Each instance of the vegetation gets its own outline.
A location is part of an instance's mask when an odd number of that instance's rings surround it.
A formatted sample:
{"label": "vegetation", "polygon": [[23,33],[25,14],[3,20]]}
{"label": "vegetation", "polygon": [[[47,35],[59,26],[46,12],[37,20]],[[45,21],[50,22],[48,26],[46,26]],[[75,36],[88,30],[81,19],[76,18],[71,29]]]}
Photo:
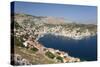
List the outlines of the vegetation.
{"label": "vegetation", "polygon": [[54,59],[55,55],[49,51],[45,53],[45,55],[52,59]]}
{"label": "vegetation", "polygon": [[14,23],[14,28],[16,29],[20,29],[21,27],[16,21],[12,22]]}
{"label": "vegetation", "polygon": [[[96,28],[98,27],[95,25],[79,24],[74,23],[58,24],[42,23],[44,21],[49,22],[45,20],[45,17],[38,17],[29,15],[21,14],[23,15],[17,14],[17,18],[14,18],[17,20],[13,22],[14,24],[14,33],[11,33],[12,37],[13,39],[14,37],[14,45],[15,45],[17,46],[13,48],[15,48],[15,53],[20,55],[24,58],[29,59],[27,60],[31,61],[32,64],[39,64],[52,63],[63,62],[63,60],[64,58],[59,55],[58,56],[55,52],[53,55],[53,53],[49,51],[45,52],[45,55],[44,52],[40,51],[42,49],[36,48],[33,46],[31,47],[31,44],[30,47],[28,43],[28,46],[25,48],[22,47],[24,47],[23,43],[28,40],[31,40],[29,39],[31,34],[33,36],[36,38],[40,35],[37,33],[41,33],[42,31],[46,31],[47,33],[51,32],[55,32],[58,33],[64,31],[66,31],[70,33],[72,31],[75,33],[76,32],[80,34],[82,33],[80,32],[85,32],[86,30],[90,30],[88,31],[94,34],[97,30]],[[20,17],[22,21],[19,22],[18,19],[19,21],[19,17]],[[35,42],[35,41],[32,42],[34,42],[33,44],[34,46]],[[30,49],[25,49],[27,48],[31,48]],[[37,43],[35,44],[37,45],[39,44]],[[54,59],[55,57],[55,61]]]}
{"label": "vegetation", "polygon": [[61,56],[57,56],[56,59],[57,59],[61,62],[63,62],[63,58]]}
{"label": "vegetation", "polygon": [[20,41],[16,38],[14,38],[14,45],[20,46]]}
{"label": "vegetation", "polygon": [[38,50],[38,49],[34,47],[35,48],[31,48],[31,49],[33,52],[37,52]]}
{"label": "vegetation", "polygon": [[17,37],[14,37],[14,45],[22,47],[24,47],[21,39]]}
{"label": "vegetation", "polygon": [[47,57],[42,54],[38,53],[34,53],[32,52],[34,51],[23,48],[20,48],[17,46],[13,49],[15,49],[15,53],[21,55],[23,59],[24,58],[27,59],[30,63],[35,64],[49,64],[56,63],[56,62],[52,60],[47,58]]}

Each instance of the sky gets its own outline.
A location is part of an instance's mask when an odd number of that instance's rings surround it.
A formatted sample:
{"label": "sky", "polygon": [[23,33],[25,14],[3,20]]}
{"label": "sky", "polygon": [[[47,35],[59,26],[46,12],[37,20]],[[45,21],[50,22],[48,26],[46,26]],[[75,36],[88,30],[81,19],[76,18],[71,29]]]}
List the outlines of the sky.
{"label": "sky", "polygon": [[61,18],[65,18],[65,19],[80,23],[93,24],[97,24],[97,7],[95,6],[89,6],[77,5],[73,5],[69,4],[71,5],[65,4],[55,4],[45,3],[41,3],[27,2],[15,2],[14,5],[14,9],[15,13],[21,13],[37,16],[49,16]]}

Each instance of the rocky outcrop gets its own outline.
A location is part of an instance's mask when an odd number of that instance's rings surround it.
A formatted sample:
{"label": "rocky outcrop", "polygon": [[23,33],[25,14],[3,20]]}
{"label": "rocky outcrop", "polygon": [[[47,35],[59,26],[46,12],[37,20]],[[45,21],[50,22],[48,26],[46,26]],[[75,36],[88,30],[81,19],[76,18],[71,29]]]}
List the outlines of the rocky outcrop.
{"label": "rocky outcrop", "polygon": [[11,59],[14,64],[12,65],[31,65],[31,63],[26,59],[21,56],[22,55],[16,54],[12,54],[12,59]]}

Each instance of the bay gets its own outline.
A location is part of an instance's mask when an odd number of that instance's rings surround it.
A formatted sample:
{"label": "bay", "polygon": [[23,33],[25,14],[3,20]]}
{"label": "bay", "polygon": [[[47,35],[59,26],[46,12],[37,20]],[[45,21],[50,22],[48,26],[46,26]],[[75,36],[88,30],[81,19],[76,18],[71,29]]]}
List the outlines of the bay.
{"label": "bay", "polygon": [[67,52],[70,56],[77,57],[81,59],[81,60],[88,61],[93,61],[97,60],[97,36],[93,36],[79,40],[76,40],[69,38],[61,36],[56,36],[51,34],[47,34],[42,37],[38,39],[40,40],[37,40],[46,47],[48,48],[52,48]]}

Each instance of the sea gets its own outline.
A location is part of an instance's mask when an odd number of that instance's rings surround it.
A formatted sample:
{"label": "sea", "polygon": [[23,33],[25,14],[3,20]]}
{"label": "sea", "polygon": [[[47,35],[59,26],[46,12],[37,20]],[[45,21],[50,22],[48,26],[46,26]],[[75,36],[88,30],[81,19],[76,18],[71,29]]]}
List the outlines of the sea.
{"label": "sea", "polygon": [[43,36],[44,37],[39,38],[38,42],[39,40],[39,44],[40,43],[44,45],[45,47],[50,48],[58,49],[58,50],[66,52],[71,56],[73,57],[80,58],[82,62],[83,61],[96,61],[97,59],[97,35],[93,36],[92,36],[78,40],[76,40],[71,38],[60,36],[56,36],[51,34],[47,34]]}

